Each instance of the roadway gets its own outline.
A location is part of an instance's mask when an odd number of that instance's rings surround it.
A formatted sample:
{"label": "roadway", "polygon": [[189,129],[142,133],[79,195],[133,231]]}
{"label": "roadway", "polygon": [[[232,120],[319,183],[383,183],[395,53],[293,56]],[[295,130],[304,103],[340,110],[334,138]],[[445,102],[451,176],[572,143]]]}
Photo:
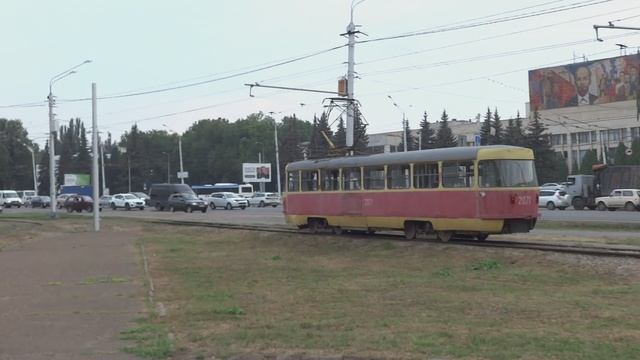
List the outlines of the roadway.
{"label": "roadway", "polygon": [[[242,210],[238,209],[234,210],[209,209],[206,213],[196,212],[192,213],[160,211],[148,208],[143,211],[136,210],[132,211],[104,209],[101,214],[105,217],[111,217],[115,216],[133,218],[205,221],[234,223],[261,224],[285,224],[281,206],[275,208],[269,207],[262,208],[252,207]],[[551,211],[541,207],[538,220],[547,221],[580,222],[634,223],[640,223],[640,212],[616,211],[571,210],[573,209]],[[11,208],[4,210],[4,214],[36,212],[48,213],[50,209]]]}

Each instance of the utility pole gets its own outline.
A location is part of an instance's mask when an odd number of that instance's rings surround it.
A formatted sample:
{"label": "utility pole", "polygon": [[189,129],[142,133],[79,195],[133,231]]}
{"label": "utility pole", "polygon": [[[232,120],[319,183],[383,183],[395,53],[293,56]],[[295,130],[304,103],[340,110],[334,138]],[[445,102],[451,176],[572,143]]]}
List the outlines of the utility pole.
{"label": "utility pole", "polygon": [[183,166],[182,147],[181,136],[182,135],[178,134],[179,148],[180,166],[180,172],[182,173],[181,180],[181,184],[184,184],[184,173]]}
{"label": "utility pole", "polygon": [[355,41],[356,27],[353,21],[353,11],[355,6],[352,1],[350,22],[346,30],[347,30],[346,35],[348,35],[348,61],[347,84],[347,112],[346,135],[346,148],[352,148],[354,144],[354,122],[355,112],[354,105],[355,107],[354,98],[354,67],[355,61],[354,57],[355,47]]}
{"label": "utility pole", "polygon": [[403,111],[403,138],[404,148],[404,152],[406,152],[408,151],[407,142],[407,132],[408,122],[405,117],[405,113]]}
{"label": "utility pole", "polygon": [[277,126],[277,122],[274,117],[274,136],[276,156],[276,160],[277,182],[277,192],[280,197],[281,194],[281,181],[280,174],[279,153],[278,143]]}
{"label": "utility pole", "polygon": [[99,152],[98,146],[99,138],[97,120],[97,96],[96,83],[92,83],[92,160],[92,181],[93,203],[93,213],[94,231],[99,232],[100,230],[100,220],[99,215],[100,211],[99,202],[99,179],[98,160]]}
{"label": "utility pole", "polygon": [[48,97],[49,117],[49,124],[50,128],[49,139],[49,167],[50,189],[50,196],[51,200],[50,204],[50,218],[55,219],[57,216],[57,202],[55,168],[55,149],[56,127],[53,111],[54,103],[52,91],[52,80],[50,83],[50,89]]}

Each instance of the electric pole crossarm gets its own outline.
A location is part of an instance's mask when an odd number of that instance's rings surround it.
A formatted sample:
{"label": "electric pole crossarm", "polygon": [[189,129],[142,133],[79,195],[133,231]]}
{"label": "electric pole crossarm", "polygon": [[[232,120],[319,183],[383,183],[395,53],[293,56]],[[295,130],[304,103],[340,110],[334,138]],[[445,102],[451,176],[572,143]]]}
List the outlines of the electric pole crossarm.
{"label": "electric pole crossarm", "polygon": [[254,86],[255,87],[269,88],[286,90],[299,91],[309,92],[320,93],[324,93],[329,94],[340,95],[340,93],[332,91],[328,91],[312,89],[298,88],[290,87],[274,86],[258,84],[259,83],[256,83],[252,84],[244,84],[245,86],[249,86],[250,88],[250,96],[253,97],[252,93],[251,92]]}

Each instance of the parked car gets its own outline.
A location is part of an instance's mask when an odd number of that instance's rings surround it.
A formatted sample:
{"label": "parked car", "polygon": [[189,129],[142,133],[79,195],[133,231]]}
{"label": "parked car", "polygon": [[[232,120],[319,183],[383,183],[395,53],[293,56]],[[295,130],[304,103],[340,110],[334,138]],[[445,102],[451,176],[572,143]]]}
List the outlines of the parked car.
{"label": "parked car", "polygon": [[146,205],[155,207],[156,210],[164,210],[164,208],[169,206],[168,203],[169,196],[172,194],[183,193],[183,194],[190,193],[196,195],[193,191],[188,185],[184,184],[152,184],[149,191],[149,198],[146,202]]}
{"label": "parked car", "polygon": [[91,212],[93,211],[93,201],[91,197],[84,195],[74,195],[67,197],[64,203],[64,208],[70,213],[74,211],[80,212],[84,210]]}
{"label": "parked car", "polygon": [[19,208],[24,205],[23,201],[22,200],[19,196],[16,191],[12,190],[4,190],[0,191],[0,197],[3,198],[4,202],[4,207],[9,208],[13,206],[15,206]]}
{"label": "parked car", "polygon": [[34,208],[38,207],[45,208],[50,206],[51,204],[51,198],[48,196],[35,196],[31,198],[31,206]]}
{"label": "parked car", "polygon": [[206,198],[206,201],[211,209],[222,208],[227,210],[231,210],[235,208],[239,208],[244,209],[249,206],[248,200],[242,196],[238,194],[230,192],[216,192],[218,193],[213,193]]}
{"label": "parked car", "polygon": [[122,193],[113,195],[110,202],[110,206],[112,210],[116,210],[118,208],[123,208],[127,210],[131,210],[133,208],[137,208],[140,210],[144,210],[145,206],[145,201],[130,193]]}
{"label": "parked car", "polygon": [[253,196],[248,199],[250,207],[251,206],[263,207],[268,206],[277,207],[281,202],[280,197],[275,193],[270,193],[256,192]]}
{"label": "parked car", "polygon": [[539,207],[545,207],[550,210],[558,209],[563,210],[570,206],[570,198],[566,191],[559,189],[541,189],[539,195]]}
{"label": "parked car", "polygon": [[61,194],[56,197],[56,207],[60,209],[64,207],[66,201],[69,197],[78,195],[79,194],[75,194],[65,193],[66,194]]}
{"label": "parked car", "polygon": [[31,200],[35,195],[35,190],[20,190],[22,191],[17,191],[18,196],[20,197],[22,201],[24,206],[30,206],[31,202]]}
{"label": "parked car", "polygon": [[112,196],[110,195],[104,195],[99,198],[99,205],[102,207],[110,207]]}
{"label": "parked car", "polygon": [[177,210],[182,210],[190,213],[194,211],[194,210],[198,210],[204,213],[207,211],[207,204],[196,196],[195,194],[189,193],[179,193],[170,195],[168,201],[169,208],[171,212],[175,212]]}
{"label": "parked car", "polygon": [[617,209],[623,209],[629,211],[633,211],[640,210],[640,189],[614,189],[609,196],[603,197],[597,197],[595,200],[597,209],[601,211],[607,210],[613,211]]}
{"label": "parked car", "polygon": [[139,192],[133,192],[130,194],[132,194],[146,202],[147,199],[150,199],[149,195],[145,194],[147,193]]}

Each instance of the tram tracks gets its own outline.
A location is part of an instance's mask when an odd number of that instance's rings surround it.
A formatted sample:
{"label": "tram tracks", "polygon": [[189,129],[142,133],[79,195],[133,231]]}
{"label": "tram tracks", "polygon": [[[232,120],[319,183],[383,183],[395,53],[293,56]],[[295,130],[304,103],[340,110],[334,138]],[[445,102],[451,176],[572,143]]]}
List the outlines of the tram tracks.
{"label": "tram tracks", "polygon": [[[640,258],[640,247],[623,245],[597,244],[592,245],[571,243],[539,242],[508,240],[487,240],[483,241],[460,239],[455,238],[448,242],[444,243],[435,239],[406,240],[404,236],[387,233],[380,233],[367,235],[363,232],[345,233],[341,235],[335,235],[328,232],[319,233],[334,236],[344,236],[380,239],[380,240],[389,239],[396,241],[424,241],[432,243],[466,246],[529,250],[606,257]],[[232,230],[255,231],[304,235],[315,235],[317,234],[283,225],[258,225],[188,221],[162,220],[148,220],[148,222],[175,226],[189,226],[214,228]]]}

